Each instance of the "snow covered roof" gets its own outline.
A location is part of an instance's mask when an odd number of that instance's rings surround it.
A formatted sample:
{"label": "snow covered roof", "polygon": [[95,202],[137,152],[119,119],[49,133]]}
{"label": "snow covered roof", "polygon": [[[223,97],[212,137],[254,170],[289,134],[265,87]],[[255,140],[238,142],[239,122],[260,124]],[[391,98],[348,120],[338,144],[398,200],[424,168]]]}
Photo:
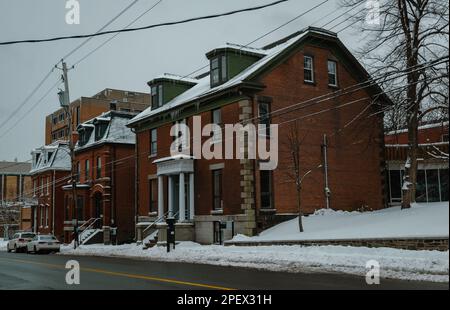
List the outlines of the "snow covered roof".
{"label": "snow covered roof", "polygon": [[177,81],[183,83],[197,84],[198,83],[198,79],[185,76],[177,75],[169,73],[165,73],[156,77],[151,81],[148,83],[150,83],[153,81],[160,80],[164,79],[169,80]]}
{"label": "snow covered roof", "polygon": [[[449,121],[445,121],[441,122],[431,123],[423,125],[422,125],[418,127],[419,130],[423,130],[433,128],[444,127],[448,127],[449,125]],[[397,134],[404,133],[408,132],[408,129],[397,129],[399,130],[395,130],[387,132],[386,133],[385,135],[393,135]]]}
{"label": "snow covered roof", "polygon": [[[263,57],[223,84],[213,87],[210,84],[210,75],[208,74],[198,79],[196,85],[181,94],[162,106],[156,109],[148,108],[132,119],[129,123],[129,126],[147,118],[183,105],[183,104],[197,100],[207,96],[238,85],[244,82],[287,49],[292,46],[311,33],[318,33],[322,35],[326,35],[336,39],[336,36],[328,32],[319,31],[312,28],[307,28],[307,29],[298,33],[294,36],[284,41],[279,41],[277,45],[271,46],[266,49],[260,49],[246,48],[254,53],[257,52],[265,55]],[[228,44],[226,46],[233,46]]]}
{"label": "snow covered roof", "polygon": [[131,112],[117,111],[109,111],[101,114],[101,115],[83,123],[83,126],[93,125],[99,122],[107,123],[107,127],[102,137],[96,140],[96,129],[85,133],[89,135],[83,145],[81,145],[79,140],[74,149],[78,151],[97,145],[105,143],[130,144],[135,144],[135,134],[126,126],[130,119],[137,114]]}
{"label": "snow covered roof", "polygon": [[31,168],[30,174],[34,174],[42,172],[48,170],[59,170],[70,171],[71,167],[70,151],[69,146],[67,141],[56,141],[51,144],[42,146],[33,150],[31,153],[33,157],[32,170]]}

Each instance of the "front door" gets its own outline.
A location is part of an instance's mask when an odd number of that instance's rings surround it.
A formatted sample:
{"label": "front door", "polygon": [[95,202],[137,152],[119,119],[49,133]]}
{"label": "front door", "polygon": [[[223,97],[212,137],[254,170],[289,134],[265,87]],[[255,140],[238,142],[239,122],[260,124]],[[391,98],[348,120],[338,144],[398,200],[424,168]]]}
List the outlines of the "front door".
{"label": "front door", "polygon": [[101,228],[103,225],[103,205],[102,196],[100,193],[96,193],[94,197],[94,207],[95,217],[96,219],[100,218],[100,220],[97,220],[96,223],[96,228]]}

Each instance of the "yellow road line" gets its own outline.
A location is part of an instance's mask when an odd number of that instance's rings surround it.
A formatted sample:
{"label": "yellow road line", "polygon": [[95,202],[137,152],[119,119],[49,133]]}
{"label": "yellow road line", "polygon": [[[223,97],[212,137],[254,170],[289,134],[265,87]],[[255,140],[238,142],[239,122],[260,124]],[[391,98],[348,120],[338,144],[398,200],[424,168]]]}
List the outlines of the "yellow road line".
{"label": "yellow road line", "polygon": [[[219,290],[234,290],[236,289],[224,287],[193,282],[170,279],[144,275],[124,273],[120,272],[115,272],[101,269],[91,268],[86,268],[80,267],[81,270],[84,271],[103,274],[130,278],[146,280],[151,281],[168,283],[185,285],[189,286],[205,288]],[[5,258],[0,257],[0,260],[6,260],[24,263],[39,265],[55,268],[61,269],[65,269],[65,266],[53,264],[38,262],[26,260],[17,259]]]}

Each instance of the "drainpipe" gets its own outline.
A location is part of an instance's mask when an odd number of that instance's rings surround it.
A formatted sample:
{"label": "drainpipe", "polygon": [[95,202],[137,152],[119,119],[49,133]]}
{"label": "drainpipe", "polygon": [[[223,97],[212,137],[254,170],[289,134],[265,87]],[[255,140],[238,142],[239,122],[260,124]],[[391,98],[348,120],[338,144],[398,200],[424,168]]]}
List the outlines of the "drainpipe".
{"label": "drainpipe", "polygon": [[329,199],[330,193],[328,181],[328,171],[327,152],[327,138],[326,134],[324,134],[323,139],[323,146],[324,164],[324,168],[325,186],[324,190],[326,202],[326,209],[329,209],[330,204]]}
{"label": "drainpipe", "polygon": [[55,190],[56,184],[55,186],[56,178],[56,172],[57,171],[53,170],[53,175],[52,198],[52,234],[55,235]]}
{"label": "drainpipe", "polygon": [[138,193],[139,183],[139,154],[138,139],[136,133],[135,128],[131,128],[131,131],[136,135],[135,146],[135,171],[134,178],[135,182],[134,195],[135,201],[134,205],[135,209],[134,224],[135,229],[134,240],[137,241],[137,231],[138,215],[138,211],[139,197]]}

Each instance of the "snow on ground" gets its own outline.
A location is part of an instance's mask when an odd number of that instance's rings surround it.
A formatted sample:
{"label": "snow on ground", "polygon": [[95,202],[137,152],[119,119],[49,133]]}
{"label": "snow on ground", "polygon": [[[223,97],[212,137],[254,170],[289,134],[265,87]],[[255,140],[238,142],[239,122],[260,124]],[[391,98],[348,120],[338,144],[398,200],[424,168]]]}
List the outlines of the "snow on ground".
{"label": "snow on ground", "polygon": [[238,235],[233,238],[233,241],[259,241],[292,240],[352,239],[371,238],[388,238],[411,237],[449,237],[449,202],[436,203],[415,204],[409,209],[401,210],[399,206],[370,212],[356,212],[337,211],[324,209],[316,211],[313,215],[303,218],[304,232],[300,233],[298,230],[298,218],[282,223],[263,232],[259,236],[251,237],[247,237],[242,235]]}
{"label": "snow on ground", "polygon": [[0,238],[0,251],[6,251],[6,248],[8,241],[7,241],[2,238]]}
{"label": "snow on ground", "polygon": [[384,248],[347,247],[341,246],[314,246],[308,247],[296,246],[264,246],[250,247],[207,245],[201,245],[191,242],[181,242],[176,249],[167,254],[166,247],[155,247],[145,250],[135,244],[131,244],[116,246],[94,245],[83,245],[75,250],[71,247],[67,246],[62,247],[60,255],[77,255],[123,257],[162,261],[195,263],[228,266],[247,267],[275,271],[298,272],[339,272],[363,276],[367,273],[366,262],[373,259],[379,262],[381,269],[381,277],[410,280],[445,282],[449,282],[449,252],[429,251],[414,251]]}

